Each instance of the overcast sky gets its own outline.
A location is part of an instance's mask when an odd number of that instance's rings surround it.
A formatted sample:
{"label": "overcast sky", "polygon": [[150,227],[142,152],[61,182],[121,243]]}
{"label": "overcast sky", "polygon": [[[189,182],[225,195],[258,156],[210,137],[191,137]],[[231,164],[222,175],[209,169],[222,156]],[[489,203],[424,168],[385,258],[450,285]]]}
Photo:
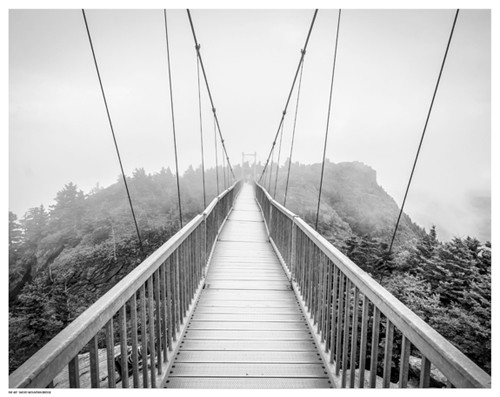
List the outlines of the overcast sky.
{"label": "overcast sky", "polygon": [[[12,10],[9,16],[9,209],[21,217],[27,209],[41,204],[50,205],[57,191],[71,180],[87,193],[97,182],[106,187],[118,179],[119,168],[80,10]],[[346,10],[342,12],[327,157],[334,162],[359,160],[375,169],[379,183],[400,205],[412,165],[454,17],[454,10]],[[491,166],[491,95],[490,12],[486,10],[462,10],[459,18],[405,210],[416,222],[428,229],[434,223],[441,239],[470,235],[490,240]],[[241,163],[241,152],[257,153],[258,161],[265,161],[275,134],[314,10],[195,10],[192,15],[221,127],[232,164]],[[126,173],[130,175],[135,168],[144,167],[147,172],[157,172],[162,167],[174,167],[163,12],[159,10],[87,10],[87,17]],[[319,10],[306,56],[293,160],[305,163],[321,162],[338,10]],[[200,164],[199,129],[195,49],[185,10],[167,11],[171,49],[175,113],[181,171]],[[204,131],[206,135],[206,164],[214,165],[212,121],[206,93],[204,93]],[[288,153],[295,96],[285,120],[284,151]]]}

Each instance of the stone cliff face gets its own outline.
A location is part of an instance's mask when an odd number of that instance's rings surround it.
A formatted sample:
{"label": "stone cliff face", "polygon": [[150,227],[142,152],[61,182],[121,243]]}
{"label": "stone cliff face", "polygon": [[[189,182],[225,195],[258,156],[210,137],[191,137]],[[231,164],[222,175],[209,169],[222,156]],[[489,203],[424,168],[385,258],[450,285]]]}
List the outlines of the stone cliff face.
{"label": "stone cliff face", "polygon": [[[328,161],[325,165],[325,170],[320,212],[320,231],[334,240],[342,239],[352,233],[362,236],[368,235],[385,239],[389,239],[393,230],[399,211],[399,207],[392,197],[377,183],[376,171],[370,167],[360,162],[347,162],[335,164]],[[308,166],[294,164],[292,167],[287,202],[287,207],[311,223],[315,220],[321,165],[315,164]],[[422,229],[412,222],[405,213],[399,227],[397,243],[403,243],[418,236],[422,233]],[[284,187],[283,182],[276,196],[278,201],[282,202]]]}

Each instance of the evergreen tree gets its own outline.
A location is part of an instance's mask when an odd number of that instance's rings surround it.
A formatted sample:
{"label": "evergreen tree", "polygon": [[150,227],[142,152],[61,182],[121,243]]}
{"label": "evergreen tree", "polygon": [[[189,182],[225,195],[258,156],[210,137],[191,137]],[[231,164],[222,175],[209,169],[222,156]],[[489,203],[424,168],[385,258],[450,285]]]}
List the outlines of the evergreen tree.
{"label": "evergreen tree", "polygon": [[50,207],[50,224],[51,230],[56,230],[75,233],[76,235],[77,230],[81,225],[85,210],[85,196],[82,191],[76,185],[71,182],[66,184],[62,190],[58,192],[55,199],[56,204]]}
{"label": "evergreen tree", "polygon": [[18,250],[22,242],[22,232],[21,225],[17,221],[17,216],[13,213],[9,211],[9,263],[13,263],[17,260],[18,256]]}
{"label": "evergreen tree", "polygon": [[48,227],[49,215],[42,204],[38,207],[32,208],[28,210],[21,222],[22,230],[23,228],[24,241],[30,249],[35,250],[42,238],[46,236],[48,232]]}

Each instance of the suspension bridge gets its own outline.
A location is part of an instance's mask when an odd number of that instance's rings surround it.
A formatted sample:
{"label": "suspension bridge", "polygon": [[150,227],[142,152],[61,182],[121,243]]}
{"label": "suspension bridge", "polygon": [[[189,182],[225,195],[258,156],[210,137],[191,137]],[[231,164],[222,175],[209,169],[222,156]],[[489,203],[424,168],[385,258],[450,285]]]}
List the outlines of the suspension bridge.
{"label": "suspension bridge", "polygon": [[[271,173],[276,144],[283,133],[283,122],[296,82],[300,91],[303,62],[317,10],[314,14],[277,132],[260,178],[255,180],[236,180],[223,138],[190,13],[188,15],[198,60],[198,88],[203,76],[214,116],[214,130],[223,150],[225,189],[208,205],[204,194],[205,210],[184,225],[178,184],[180,230],[12,374],[9,378],[10,388],[51,388],[59,386],[64,378],[70,387],[173,388],[365,388],[409,387],[410,354],[420,356],[420,372],[417,387],[429,387],[433,367],[443,373],[448,387],[469,388],[490,388],[492,379],[487,374],[338,250],[303,220],[285,207],[289,177],[289,168],[283,206],[274,199],[279,168]],[[82,12],[132,215],[135,220],[133,202],[128,189],[88,23]],[[423,140],[458,15],[457,11],[409,181],[391,242],[392,246]],[[339,10],[328,115],[330,111],[341,15]],[[167,53],[169,64],[167,15],[164,11]],[[319,192],[316,226],[320,207],[323,167]],[[142,246],[139,227],[135,221],[138,245]],[[171,99],[172,122],[175,142],[174,106]],[[201,129],[201,146],[203,150],[203,133]],[[279,143],[278,162],[282,151]]]}

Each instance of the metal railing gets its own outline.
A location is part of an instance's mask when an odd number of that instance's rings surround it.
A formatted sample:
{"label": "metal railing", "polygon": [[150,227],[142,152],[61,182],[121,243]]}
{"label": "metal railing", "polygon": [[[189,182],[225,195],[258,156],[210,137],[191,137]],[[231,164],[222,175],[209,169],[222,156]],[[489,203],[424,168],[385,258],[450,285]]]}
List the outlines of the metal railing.
{"label": "metal railing", "polygon": [[[103,296],[9,376],[9,388],[37,388],[54,387],[54,380],[67,367],[70,388],[84,387],[79,366],[79,353],[87,350],[90,363],[90,382],[86,382],[89,387],[161,387],[165,382],[173,348],[181,335],[185,319],[203,284],[206,268],[220,229],[230,211],[242,183],[237,182],[212,201],[202,214],[198,215]],[[105,350],[105,360],[101,353]]]}
{"label": "metal railing", "polygon": [[[263,213],[271,239],[291,277],[294,288],[300,296],[314,326],[326,360],[330,362],[330,368],[340,387],[391,387],[391,371],[399,371],[397,385],[402,388],[408,387],[410,351],[421,356],[419,387],[430,387],[431,362],[446,378],[448,387],[472,388],[491,388],[491,377],[461,352],[331,244],[297,216],[275,201],[262,186],[256,185],[257,200]],[[402,347],[394,352],[394,345]],[[378,359],[383,347],[383,356]]]}

